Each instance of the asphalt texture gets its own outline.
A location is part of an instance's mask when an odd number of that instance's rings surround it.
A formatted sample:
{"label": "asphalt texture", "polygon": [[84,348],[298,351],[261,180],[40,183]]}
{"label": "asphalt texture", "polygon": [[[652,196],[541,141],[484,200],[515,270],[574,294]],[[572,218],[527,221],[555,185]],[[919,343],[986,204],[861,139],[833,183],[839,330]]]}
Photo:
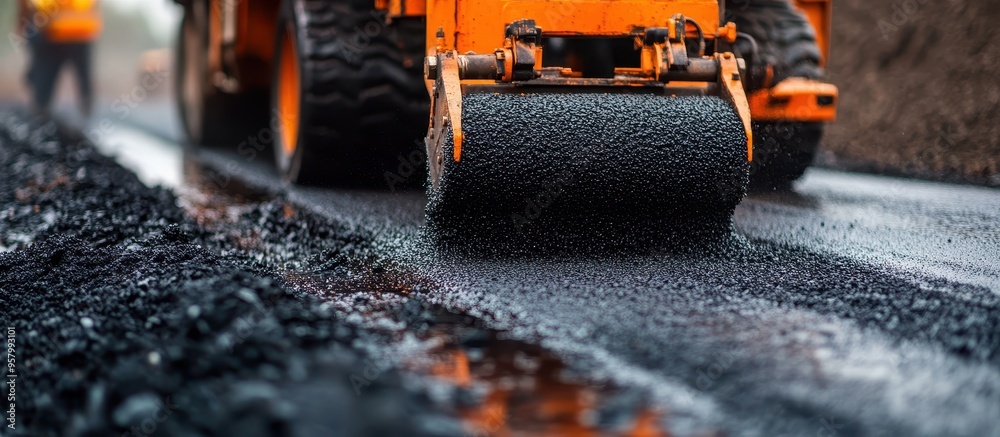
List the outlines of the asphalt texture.
{"label": "asphalt texture", "polygon": [[[490,374],[491,338],[502,337],[507,347],[555,358],[563,367],[548,378],[594,387],[616,387],[619,393],[596,407],[584,401],[563,419],[608,435],[624,434],[643,408],[653,408],[656,427],[675,435],[1000,435],[1000,311],[1000,194],[996,190],[813,170],[788,193],[754,194],[742,201],[727,232],[703,246],[652,245],[631,253],[509,255],[506,240],[479,239],[472,243],[500,249],[473,255],[438,245],[433,231],[424,227],[424,193],[308,189],[282,184],[261,162],[223,151],[204,151],[188,156],[209,170],[186,173],[185,179],[207,179],[227,196],[221,211],[194,205],[181,210],[177,228],[166,224],[135,234],[101,250],[131,251],[173,238],[204,253],[196,264],[151,277],[170,277],[219,265],[236,270],[215,283],[224,295],[236,276],[270,283],[295,298],[287,305],[326,308],[325,322],[309,320],[307,326],[342,323],[354,331],[344,339],[334,336],[320,344],[359,359],[420,356],[433,347],[421,339],[431,330],[452,332],[473,374]],[[488,403],[492,395],[465,394],[452,383],[405,384],[415,376],[390,369],[398,378],[376,378],[390,400],[419,398],[409,420],[447,428],[458,405]],[[0,256],[3,266],[38,265],[35,247],[57,247],[63,237],[13,226],[3,232],[8,253]],[[492,431],[540,435],[571,435],[518,420],[530,414],[516,396],[509,396]],[[298,415],[280,423],[304,424],[339,411],[336,402],[292,402],[288,379],[277,378],[275,399],[298,405]],[[344,372],[330,371],[325,380],[312,370],[302,382],[313,392],[354,393]],[[250,371],[215,367],[212,382],[231,388],[256,379],[262,371],[250,358]],[[144,293],[185,296],[202,289],[197,299],[217,299],[210,288],[160,287],[157,282]],[[4,203],[28,220],[47,223],[42,205],[34,216],[32,202],[8,198]],[[186,380],[192,373],[179,368],[162,376],[187,391],[205,386],[206,379]],[[87,415],[83,396],[61,395],[69,415]],[[309,355],[317,349],[279,335],[282,351]],[[26,288],[28,275],[15,282],[5,270],[3,291]],[[265,195],[239,199],[240,183],[218,181],[243,181]],[[133,289],[130,275],[120,274],[106,289]],[[361,426],[372,417],[368,406],[346,415]],[[94,288],[52,287],[62,295],[93,293]],[[454,317],[472,319],[472,329],[445,322]],[[192,202],[184,187],[174,187],[181,204]],[[55,418],[50,428],[88,421]],[[183,322],[186,305],[165,310]],[[72,322],[53,322],[53,327],[78,330]],[[62,360],[55,369],[66,370],[79,361]],[[170,336],[155,328],[138,336]],[[558,390],[545,385],[533,397]],[[10,167],[29,158],[6,159]],[[210,424],[243,423],[220,418]],[[70,377],[53,371],[54,382]],[[700,232],[699,223],[690,223],[692,233]],[[513,384],[505,373],[500,386]],[[24,178],[11,185],[31,186]],[[108,406],[104,421],[114,420]],[[50,284],[61,276],[50,271]]]}
{"label": "asphalt texture", "polygon": [[[1000,289],[1000,193],[986,189],[814,170],[792,192],[752,194],[736,210],[733,226],[724,241],[678,252],[669,246],[628,255],[612,254],[512,257],[493,253],[477,256],[440,249],[433,244],[434,235],[421,227],[420,209],[407,210],[407,202],[375,195],[367,197],[293,188],[292,197],[329,217],[364,217],[375,209],[397,210],[374,221],[371,229],[396,229],[378,243],[396,262],[437,283],[427,298],[452,310],[481,317],[492,327],[555,352],[576,372],[597,380],[647,390],[664,413],[662,427],[678,435],[998,435],[1000,397],[998,293]],[[505,248],[507,241],[475,240],[473,244]]]}
{"label": "asphalt texture", "polygon": [[721,429],[735,434],[804,435],[824,430],[824,420],[846,435],[988,435],[996,433],[999,380],[997,373],[998,297],[990,290],[934,278],[905,279],[890,272],[834,256],[761,242],[743,241],[723,253],[580,260],[465,262],[439,262],[425,274],[441,279],[452,292],[435,296],[447,307],[476,308],[496,323],[571,358],[567,360],[619,384],[634,384],[648,388],[669,411],[671,425],[683,435]]}
{"label": "asphalt texture", "polygon": [[[444,169],[437,185],[430,188],[427,210],[428,225],[439,245],[456,251],[463,243],[476,242],[469,248],[494,252],[589,252],[669,245],[696,245],[729,232],[733,210],[746,193],[748,173],[746,137],[736,113],[720,97],[667,97],[648,94],[622,94],[482,93],[463,96],[463,142],[461,162],[454,162],[450,133],[444,146]],[[698,222],[697,233],[682,224],[694,221]],[[484,239],[495,244],[477,244]]]}
{"label": "asphalt texture", "polygon": [[[146,188],[137,177],[51,123],[35,123],[14,112],[0,114],[0,149],[2,221],[0,225],[0,311],[6,324],[16,330],[16,426],[3,435],[327,435],[462,435],[457,419],[433,405],[425,388],[404,385],[396,366],[375,357],[360,345],[377,343],[377,333],[351,325],[334,313],[328,301],[300,294],[258,254],[276,254],[266,259],[276,265],[282,253],[304,245],[321,253],[323,268],[336,273],[364,263],[363,246],[352,250],[353,234],[343,231],[335,235],[327,228],[310,233],[306,222],[279,202],[254,209],[243,218],[254,222],[253,235],[242,234],[243,227],[225,228],[197,224],[194,217],[175,205],[175,196],[163,188]],[[402,323],[413,323],[430,309],[417,303],[395,313]],[[366,287],[360,282],[347,280],[329,290]],[[233,250],[247,244],[254,250]],[[358,263],[342,261],[348,255]]]}

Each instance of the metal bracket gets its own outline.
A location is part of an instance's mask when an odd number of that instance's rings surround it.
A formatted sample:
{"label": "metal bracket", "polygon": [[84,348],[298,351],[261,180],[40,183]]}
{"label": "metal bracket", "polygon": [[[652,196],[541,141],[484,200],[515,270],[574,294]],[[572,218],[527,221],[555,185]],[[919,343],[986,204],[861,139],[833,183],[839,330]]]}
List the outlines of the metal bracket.
{"label": "metal bracket", "polygon": [[670,69],[682,68],[688,66],[688,62],[687,48],[685,40],[686,30],[686,20],[683,15],[678,14],[671,18],[671,26],[668,43],[669,50],[667,51],[669,66]]}
{"label": "metal bracket", "polygon": [[653,27],[645,29],[642,40],[644,49],[649,51],[653,76],[665,82],[669,72],[685,71],[693,60],[688,57],[685,39],[687,19],[682,15],[678,13],[670,19],[666,27]]}
{"label": "metal bracket", "polygon": [[[538,44],[542,29],[534,26],[534,20],[519,20],[508,26],[506,33],[505,47],[496,49],[493,53],[485,54],[470,53],[462,55],[453,55],[456,61],[459,80],[494,80],[502,82],[527,81],[540,77],[540,73],[535,71],[536,61],[536,55],[541,49]],[[425,58],[425,79],[430,80],[435,80],[440,77],[443,70],[443,65],[440,60],[432,56]]]}
{"label": "metal bracket", "polygon": [[542,29],[536,26],[536,22],[532,19],[522,19],[512,23],[505,29],[505,49],[511,54],[511,75],[503,78],[504,82],[531,80],[537,78],[538,74],[535,70],[536,59],[535,54],[540,48]]}
{"label": "metal bracket", "polygon": [[456,51],[447,51],[425,59],[425,69],[428,79],[434,79],[431,105],[432,113],[431,123],[426,140],[428,148],[428,153],[431,159],[437,159],[443,144],[444,136],[448,126],[452,127],[453,151],[453,158],[456,162],[460,161],[463,140],[462,121],[462,100],[459,56]]}
{"label": "metal bracket", "polygon": [[747,140],[747,157],[748,161],[752,161],[753,155],[753,141],[750,109],[747,97],[745,93],[739,66],[738,58],[732,52],[724,52],[726,53],[716,54],[716,58],[719,64],[719,73],[720,95],[732,104],[743,124]]}

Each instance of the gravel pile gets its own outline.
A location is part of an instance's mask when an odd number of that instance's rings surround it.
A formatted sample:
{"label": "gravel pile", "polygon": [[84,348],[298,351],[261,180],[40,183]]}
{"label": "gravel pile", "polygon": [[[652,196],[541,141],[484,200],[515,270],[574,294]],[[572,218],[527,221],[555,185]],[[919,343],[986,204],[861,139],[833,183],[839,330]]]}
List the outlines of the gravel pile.
{"label": "gravel pile", "polygon": [[[0,222],[0,309],[5,325],[17,329],[17,435],[456,435],[462,430],[418,384],[406,384],[407,378],[387,365],[372,361],[360,346],[375,341],[374,334],[349,326],[321,301],[292,292],[286,280],[247,256],[219,256],[217,250],[228,238],[199,227],[179,209],[169,191],[144,187],[132,174],[48,124],[30,123],[17,113],[0,113]],[[329,236],[327,244],[345,246],[355,237]],[[347,250],[338,261],[355,253]]]}

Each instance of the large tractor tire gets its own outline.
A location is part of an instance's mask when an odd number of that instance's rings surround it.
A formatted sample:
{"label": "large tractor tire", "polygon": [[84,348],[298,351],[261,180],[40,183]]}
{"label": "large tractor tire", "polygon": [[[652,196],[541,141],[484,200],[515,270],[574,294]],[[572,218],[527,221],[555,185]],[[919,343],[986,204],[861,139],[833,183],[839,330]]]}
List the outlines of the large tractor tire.
{"label": "large tractor tire", "polygon": [[241,142],[267,125],[267,90],[250,90],[235,94],[226,93],[213,85],[208,60],[208,1],[195,0],[186,5],[175,49],[174,91],[182,124],[189,141],[192,145],[236,150]]}
{"label": "large tractor tire", "polygon": [[823,131],[823,123],[772,122],[772,123],[753,123],[754,147],[754,158],[751,163],[750,176],[750,190],[757,191],[789,190],[793,182],[802,176],[814,159]]}
{"label": "large tractor tire", "polygon": [[[748,91],[754,91],[772,86],[789,77],[799,77],[813,79],[824,79],[825,73],[821,65],[822,55],[816,39],[815,31],[805,15],[791,4],[790,0],[762,0],[751,2],[740,0],[727,0],[726,8],[727,14],[736,24],[739,31],[752,37],[756,45],[741,39],[737,45],[737,50],[749,63],[749,78]],[[751,166],[750,188],[756,191],[786,189],[805,172],[815,156],[822,135],[823,125],[819,123],[762,122],[754,124],[754,159]]]}
{"label": "large tractor tire", "polygon": [[288,181],[313,185],[395,187],[403,183],[418,187],[425,179],[422,139],[427,127],[428,98],[422,75],[424,40],[423,22],[399,20],[387,25],[382,15],[374,10],[370,0],[330,1],[284,0],[280,14],[276,42],[275,83],[272,95],[272,114],[278,118],[279,133],[275,150],[279,170]]}
{"label": "large tractor tire", "polygon": [[[814,79],[821,79],[826,75],[821,65],[822,55],[816,39],[816,33],[808,19],[802,12],[791,4],[791,0],[756,0],[752,2],[741,0],[728,0],[726,7],[727,18],[731,16],[739,32],[749,35],[756,41],[756,47],[752,47],[748,40],[738,40],[737,50],[741,56],[748,60],[750,77],[747,91],[754,91],[770,86],[790,77],[798,77]],[[769,67],[772,74],[766,73]]]}

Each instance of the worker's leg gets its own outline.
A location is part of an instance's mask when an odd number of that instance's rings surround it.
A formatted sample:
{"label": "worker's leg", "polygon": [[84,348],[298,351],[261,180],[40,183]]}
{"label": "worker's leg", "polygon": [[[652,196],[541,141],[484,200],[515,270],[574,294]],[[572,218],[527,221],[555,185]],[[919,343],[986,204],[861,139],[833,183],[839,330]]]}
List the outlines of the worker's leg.
{"label": "worker's leg", "polygon": [[93,104],[92,54],[92,43],[74,43],[72,44],[67,44],[68,57],[75,71],[80,94],[80,106],[84,116],[89,117]]}
{"label": "worker's leg", "polygon": [[25,81],[25,85],[29,88],[29,92],[33,88],[35,83],[34,74],[37,68],[37,59],[39,48],[38,48],[40,37],[37,30],[35,32],[27,37],[27,44],[29,52],[29,60],[24,79]]}
{"label": "worker's leg", "polygon": [[65,54],[60,44],[54,43],[42,37],[36,43],[32,58],[32,66],[30,74],[32,93],[32,108],[35,113],[41,115],[48,115],[50,108],[55,86],[63,63]]}

